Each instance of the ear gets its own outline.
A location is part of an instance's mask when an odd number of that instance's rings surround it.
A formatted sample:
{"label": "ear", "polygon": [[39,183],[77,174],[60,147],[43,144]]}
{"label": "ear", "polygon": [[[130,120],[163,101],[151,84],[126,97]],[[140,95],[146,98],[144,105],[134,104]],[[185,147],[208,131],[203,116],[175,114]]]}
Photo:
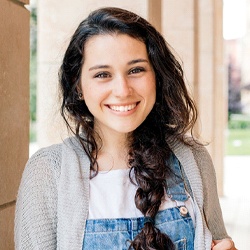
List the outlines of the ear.
{"label": "ear", "polygon": [[78,93],[82,93],[81,86],[78,84],[76,87]]}
{"label": "ear", "polygon": [[83,92],[80,85],[77,85],[76,89],[77,89],[79,99],[84,100],[84,97]]}

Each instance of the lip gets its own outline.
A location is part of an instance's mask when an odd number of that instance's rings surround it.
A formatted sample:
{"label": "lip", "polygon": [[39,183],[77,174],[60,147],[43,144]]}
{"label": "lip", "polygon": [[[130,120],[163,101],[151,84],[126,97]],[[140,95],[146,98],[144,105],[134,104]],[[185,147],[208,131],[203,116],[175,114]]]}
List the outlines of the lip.
{"label": "lip", "polygon": [[104,105],[110,110],[115,113],[117,114],[124,115],[133,113],[137,108],[137,107],[140,102],[134,102],[134,103],[118,104],[112,104]]}

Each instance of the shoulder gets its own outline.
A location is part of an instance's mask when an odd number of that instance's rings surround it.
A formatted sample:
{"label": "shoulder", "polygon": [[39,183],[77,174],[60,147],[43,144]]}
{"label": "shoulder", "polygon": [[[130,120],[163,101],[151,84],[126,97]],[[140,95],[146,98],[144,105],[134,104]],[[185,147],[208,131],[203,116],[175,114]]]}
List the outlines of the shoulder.
{"label": "shoulder", "polygon": [[55,172],[60,171],[60,166],[62,155],[62,144],[56,144],[40,149],[38,151],[31,156],[27,163],[23,174],[33,174],[31,173],[37,174],[48,173],[48,171]]}
{"label": "shoulder", "polygon": [[170,137],[167,138],[167,142],[170,147],[171,150],[181,158],[186,161],[196,160],[195,161],[200,170],[202,169],[200,168],[209,168],[213,165],[211,157],[207,149],[203,144],[198,141],[193,139],[193,138],[186,136],[185,139],[185,143],[182,141],[178,139]]}
{"label": "shoulder", "polygon": [[210,176],[211,178],[212,181],[213,179],[213,183],[216,183],[216,180],[215,171],[212,159],[206,147],[200,143],[199,142],[197,143],[193,142],[195,143],[191,145],[191,150],[198,167],[203,181],[204,182],[209,179]]}
{"label": "shoulder", "polygon": [[31,161],[37,161],[41,160],[52,161],[61,158],[62,148],[62,143],[58,144],[54,144],[47,147],[41,148],[33,154],[30,158],[28,162]]}
{"label": "shoulder", "polygon": [[83,154],[83,151],[81,146],[78,140],[74,137],[70,137],[65,139],[62,143],[56,144],[51,145],[40,149],[31,156],[28,161],[25,168],[24,173],[25,175],[25,172],[45,172],[52,171],[57,172],[61,170],[62,162],[66,154],[67,159],[68,158],[72,157],[72,155],[79,154]]}
{"label": "shoulder", "polygon": [[197,182],[198,178],[200,178],[203,191],[205,194],[212,186],[216,185],[216,176],[214,166],[210,155],[207,150],[205,146],[189,137],[186,137],[186,143],[180,140],[176,139],[169,139],[168,142],[170,148],[176,156],[180,162],[184,170],[188,177],[189,181]]}
{"label": "shoulder", "polygon": [[25,166],[22,176],[18,194],[19,198],[26,196],[40,196],[44,193],[49,192],[54,189],[55,191],[60,176],[61,164],[62,144],[56,144],[51,146],[40,149],[30,157]]}
{"label": "shoulder", "polygon": [[[84,173],[89,165],[89,160],[79,140],[75,137],[70,137],[65,139],[62,143],[53,145],[43,148],[39,149],[36,153],[31,156],[26,165],[23,173],[22,182],[23,182],[27,179],[37,179],[41,178],[40,182],[46,181],[46,182],[50,181],[57,182],[61,176],[67,175],[71,176],[77,173],[80,177],[83,173],[80,168],[84,165]],[[45,180],[44,180],[43,176],[46,176]]]}
{"label": "shoulder", "polygon": [[212,194],[217,196],[216,183],[216,175],[212,159],[205,146],[191,138],[187,137],[185,143],[179,140],[172,140],[169,144],[171,149],[180,161],[182,166],[183,166],[184,170],[188,176],[189,182],[192,178],[195,182],[198,177],[201,177],[201,182],[203,191],[204,199],[205,199]]}

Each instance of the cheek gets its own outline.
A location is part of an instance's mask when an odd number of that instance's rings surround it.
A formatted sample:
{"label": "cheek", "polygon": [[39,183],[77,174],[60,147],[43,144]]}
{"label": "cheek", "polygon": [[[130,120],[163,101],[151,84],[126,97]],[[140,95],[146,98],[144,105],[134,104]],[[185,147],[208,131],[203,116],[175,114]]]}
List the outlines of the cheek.
{"label": "cheek", "polygon": [[94,95],[93,93],[99,93],[97,92],[96,92],[90,84],[86,83],[84,84],[82,84],[82,90],[84,99],[92,99]]}
{"label": "cheek", "polygon": [[155,84],[151,86],[151,92],[150,90],[149,94],[151,97],[150,96],[151,100],[152,109],[156,101],[156,85]]}
{"label": "cheek", "polygon": [[82,90],[83,98],[88,108],[92,106],[91,101],[92,100],[93,100],[92,92],[90,88],[86,86],[82,86]]}
{"label": "cheek", "polygon": [[148,82],[147,86],[144,88],[144,92],[146,90],[148,95],[152,97],[150,98],[155,101],[156,97],[156,83],[154,78],[152,78],[152,80]]}
{"label": "cheek", "polygon": [[102,102],[105,98],[105,93],[102,88],[100,88],[89,85],[86,84],[86,85],[82,87],[83,91],[83,97],[88,108],[91,109],[96,108],[96,107],[101,105]]}

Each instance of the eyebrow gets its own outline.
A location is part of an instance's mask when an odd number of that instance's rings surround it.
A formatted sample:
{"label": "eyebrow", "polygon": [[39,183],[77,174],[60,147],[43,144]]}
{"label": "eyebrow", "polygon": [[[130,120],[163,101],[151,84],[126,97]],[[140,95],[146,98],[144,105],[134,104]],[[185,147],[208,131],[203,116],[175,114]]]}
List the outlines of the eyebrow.
{"label": "eyebrow", "polygon": [[133,59],[135,60],[130,60],[132,61],[128,62],[128,65],[130,65],[142,62],[147,62],[148,64],[148,60],[144,59]]}
{"label": "eyebrow", "polygon": [[[89,68],[89,71],[99,69],[106,69],[111,67],[108,65],[96,65],[94,66]],[[138,63],[143,62],[149,63],[149,61],[145,59],[135,59],[130,61],[126,64],[130,65]]]}
{"label": "eyebrow", "polygon": [[89,71],[97,69],[106,68],[110,68],[110,66],[108,65],[96,65],[94,66],[89,68]]}

